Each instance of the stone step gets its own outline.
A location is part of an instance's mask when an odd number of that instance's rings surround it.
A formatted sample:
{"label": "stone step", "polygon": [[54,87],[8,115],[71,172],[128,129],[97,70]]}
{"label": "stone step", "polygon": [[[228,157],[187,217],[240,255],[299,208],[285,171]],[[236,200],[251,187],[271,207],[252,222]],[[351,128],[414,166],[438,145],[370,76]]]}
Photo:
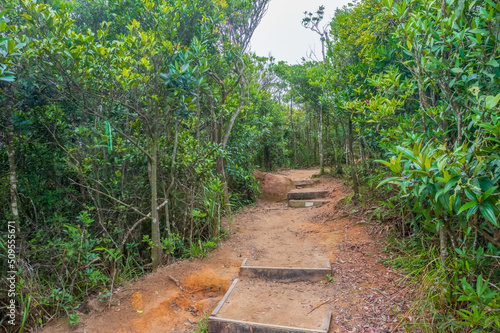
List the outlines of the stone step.
{"label": "stone step", "polygon": [[[315,292],[316,286],[304,282],[300,287],[300,291],[288,283],[271,282],[259,280],[243,280],[235,279],[231,286],[208,319],[208,333],[215,333],[328,333],[332,315],[330,311],[319,309],[313,312],[311,311],[320,296],[319,292]],[[256,298],[267,305],[265,311],[262,310],[262,304],[255,305]],[[295,300],[290,301],[291,297]]]}
{"label": "stone step", "polygon": [[326,275],[332,273],[331,265],[329,259],[324,258],[324,261],[323,267],[273,267],[253,266],[247,265],[247,259],[244,260],[240,268],[240,276],[252,278],[261,278],[271,280],[276,280],[289,282],[306,281],[325,281]]}
{"label": "stone step", "polygon": [[302,208],[316,206],[320,206],[322,205],[331,202],[328,200],[289,200],[288,203],[290,207],[297,208]]}
{"label": "stone step", "polygon": [[296,191],[290,192],[288,194],[288,199],[299,200],[313,199],[326,197],[325,196],[329,193],[328,192],[327,190],[317,190],[313,191],[300,191],[294,192]]}
{"label": "stone step", "polygon": [[320,182],[320,180],[318,179],[305,179],[301,180],[294,180],[293,182],[295,187],[298,188],[302,188],[311,186]]}

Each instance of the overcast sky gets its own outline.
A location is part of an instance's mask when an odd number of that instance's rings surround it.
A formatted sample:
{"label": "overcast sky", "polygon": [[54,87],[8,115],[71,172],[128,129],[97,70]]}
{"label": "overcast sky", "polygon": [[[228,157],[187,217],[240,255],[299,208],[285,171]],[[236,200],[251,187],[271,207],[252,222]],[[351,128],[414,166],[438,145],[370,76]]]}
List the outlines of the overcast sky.
{"label": "overcast sky", "polygon": [[311,51],[314,51],[319,61],[322,58],[321,51],[321,44],[319,40],[319,35],[303,27],[301,23],[305,11],[315,12],[321,4],[325,6],[325,17],[323,25],[330,21],[336,8],[341,7],[349,2],[349,0],[271,0],[268,11],[261,23],[254,33],[251,43],[251,48],[258,56],[268,56],[269,53],[279,61],[282,60],[286,61],[290,64],[300,63],[302,57],[306,57]]}

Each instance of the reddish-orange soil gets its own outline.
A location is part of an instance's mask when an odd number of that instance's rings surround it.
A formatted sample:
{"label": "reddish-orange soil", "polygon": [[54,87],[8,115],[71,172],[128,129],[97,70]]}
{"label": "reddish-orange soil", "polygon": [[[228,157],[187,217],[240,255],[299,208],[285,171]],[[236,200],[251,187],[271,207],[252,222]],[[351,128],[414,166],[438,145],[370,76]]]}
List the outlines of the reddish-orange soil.
{"label": "reddish-orange soil", "polygon": [[[332,265],[332,280],[316,284],[304,282],[286,284],[259,280],[242,280],[237,289],[249,292],[236,292],[219,313],[235,319],[311,328],[322,325],[327,311],[333,312],[330,332],[393,332],[404,331],[398,327],[399,320],[396,315],[403,313],[407,310],[408,294],[411,288],[397,285],[398,273],[380,264],[380,258],[384,258],[384,237],[378,231],[382,228],[359,217],[351,216],[340,200],[351,192],[340,180],[326,176],[312,188],[328,190],[330,203],[322,206],[297,209],[287,207],[286,201],[274,202],[260,200],[256,205],[244,208],[233,217],[231,236],[205,259],[185,260],[166,266],[115,292],[111,305],[105,305],[95,300],[89,301],[90,314],[79,314],[81,324],[77,327],[69,327],[65,319],[51,324],[41,332],[48,333],[72,332],[77,333],[140,333],[191,332],[197,329],[197,321],[212,312],[238,274],[243,259],[248,258],[247,265],[257,266],[306,267],[325,267],[324,258],[328,258]],[[279,173],[294,180],[311,178],[319,170],[286,170]],[[299,323],[294,313],[306,313],[322,302],[326,302]],[[270,297],[268,293],[275,293],[280,297]]]}

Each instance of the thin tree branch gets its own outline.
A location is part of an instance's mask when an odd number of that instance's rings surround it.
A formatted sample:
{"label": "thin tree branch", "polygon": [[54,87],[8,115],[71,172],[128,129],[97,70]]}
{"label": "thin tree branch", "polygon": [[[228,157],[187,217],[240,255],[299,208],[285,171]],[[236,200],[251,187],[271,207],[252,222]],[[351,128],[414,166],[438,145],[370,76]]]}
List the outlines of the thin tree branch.
{"label": "thin tree branch", "polygon": [[112,196],[89,186],[81,184],[70,178],[69,179],[73,184],[81,186],[101,194],[117,202],[122,205],[131,209],[140,215],[147,218],[149,216],[143,213],[136,208],[132,206],[127,204],[120,200]]}
{"label": "thin tree branch", "polygon": [[[123,248],[128,238],[134,229],[142,222],[151,217],[151,212],[145,216],[134,223],[134,224],[127,232],[121,243],[120,249],[121,249],[123,253]],[[168,199],[161,204],[162,205],[157,206],[157,210],[159,210],[168,203]]]}

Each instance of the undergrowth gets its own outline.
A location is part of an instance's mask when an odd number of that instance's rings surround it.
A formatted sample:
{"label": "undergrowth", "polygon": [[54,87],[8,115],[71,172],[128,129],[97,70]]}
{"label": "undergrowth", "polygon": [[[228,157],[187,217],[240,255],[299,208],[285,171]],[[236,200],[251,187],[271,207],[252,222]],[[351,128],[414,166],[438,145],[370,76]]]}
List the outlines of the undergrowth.
{"label": "undergrowth", "polygon": [[[497,285],[499,271],[498,258],[489,254],[494,248],[479,248],[475,250],[469,249],[470,253],[466,254],[463,250],[457,249],[445,262],[441,261],[439,250],[434,239],[415,235],[409,238],[403,239],[394,232],[389,236],[387,249],[394,257],[384,263],[407,273],[398,283],[409,283],[414,286],[418,286],[416,295],[408,312],[404,314],[404,324],[407,331],[444,332],[500,332],[500,290]],[[482,274],[490,271],[489,275]]]}

